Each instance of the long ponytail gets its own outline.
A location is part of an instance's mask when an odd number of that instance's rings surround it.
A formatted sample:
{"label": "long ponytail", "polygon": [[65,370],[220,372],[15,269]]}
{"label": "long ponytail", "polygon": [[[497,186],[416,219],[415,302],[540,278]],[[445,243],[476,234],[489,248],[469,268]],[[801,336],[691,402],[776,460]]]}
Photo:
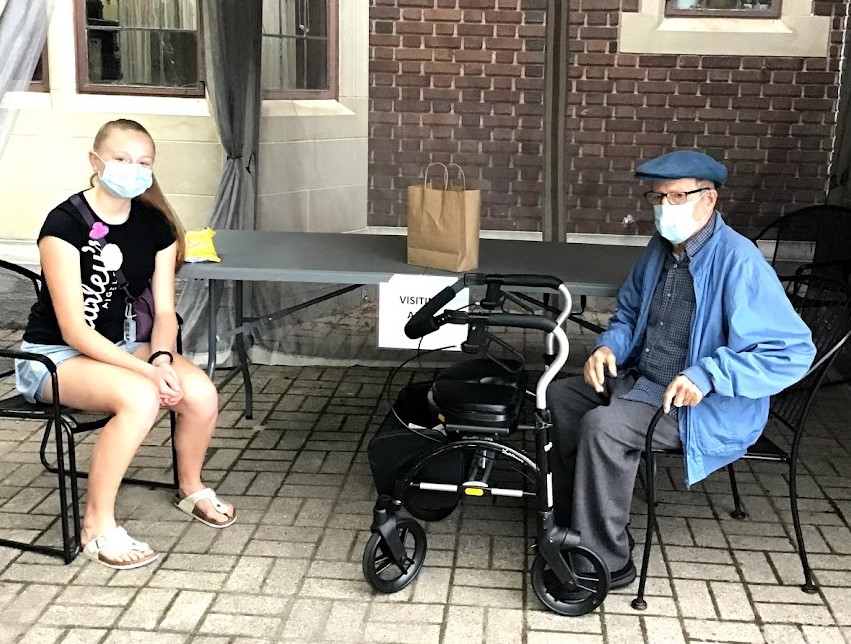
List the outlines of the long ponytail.
{"label": "long ponytail", "polygon": [[[158,211],[166,220],[175,236],[177,245],[176,270],[180,269],[185,260],[186,243],[185,238],[185,230],[176,213],[167,199],[155,176],[150,188],[139,197],[140,202]],[[155,145],[150,133],[138,122],[128,119],[118,119],[105,123],[98,132],[93,145],[95,150],[99,149],[102,143],[113,129],[119,129],[136,131],[148,136]],[[98,175],[94,172],[90,178],[90,185],[94,187]]]}
{"label": "long ponytail", "polygon": [[145,193],[143,193],[139,198],[142,203],[159,211],[165,218],[168,222],[176,238],[177,245],[176,266],[178,271],[185,261],[186,240],[185,242],[185,230],[183,226],[161,188],[155,176],[151,186]]}

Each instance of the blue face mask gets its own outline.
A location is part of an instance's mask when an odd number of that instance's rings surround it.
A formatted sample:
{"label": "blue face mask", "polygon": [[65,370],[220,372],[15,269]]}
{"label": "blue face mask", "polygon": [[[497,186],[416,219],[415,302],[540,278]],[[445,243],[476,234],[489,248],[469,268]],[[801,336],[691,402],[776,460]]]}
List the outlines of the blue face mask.
{"label": "blue face mask", "polygon": [[700,222],[693,219],[695,202],[688,202],[678,205],[665,204],[653,206],[656,227],[662,237],[674,244],[679,244],[689,239],[698,229]]}
{"label": "blue face mask", "polygon": [[110,193],[117,197],[131,199],[139,196],[151,187],[153,178],[151,169],[136,163],[126,163],[115,161],[104,162],[104,171],[98,175],[101,185]]}

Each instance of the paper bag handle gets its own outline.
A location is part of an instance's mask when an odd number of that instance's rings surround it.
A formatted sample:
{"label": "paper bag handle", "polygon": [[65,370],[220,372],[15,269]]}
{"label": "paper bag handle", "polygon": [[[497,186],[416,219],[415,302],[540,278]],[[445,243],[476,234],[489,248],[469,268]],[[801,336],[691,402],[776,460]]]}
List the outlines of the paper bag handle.
{"label": "paper bag handle", "polygon": [[459,169],[458,170],[459,174],[462,179],[462,189],[466,192],[466,176],[464,172],[462,167],[456,163],[452,162],[448,164],[449,168],[453,166]]}
{"label": "paper bag handle", "polygon": [[449,172],[447,167],[445,164],[438,162],[431,162],[426,168],[424,175],[423,183],[424,189],[428,182],[428,177],[429,171],[431,167],[437,165],[442,167],[444,171],[444,191],[448,190],[449,186]]}

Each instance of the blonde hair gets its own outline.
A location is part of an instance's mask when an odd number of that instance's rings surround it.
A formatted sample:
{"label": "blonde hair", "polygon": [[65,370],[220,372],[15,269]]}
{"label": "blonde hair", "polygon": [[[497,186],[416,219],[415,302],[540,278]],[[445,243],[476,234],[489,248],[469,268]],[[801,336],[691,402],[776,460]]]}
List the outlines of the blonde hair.
{"label": "blonde hair", "polygon": [[[139,196],[139,200],[146,205],[158,211],[167,221],[175,236],[177,245],[176,270],[184,264],[186,246],[185,235],[185,230],[177,215],[165,196],[155,176],[150,188]],[[93,147],[96,151],[100,149],[103,143],[112,131],[116,129],[133,131],[146,135],[155,147],[153,139],[148,131],[138,122],[128,119],[117,119],[106,123],[100,128],[95,137]],[[94,187],[98,174],[94,172],[90,178],[90,185]]]}

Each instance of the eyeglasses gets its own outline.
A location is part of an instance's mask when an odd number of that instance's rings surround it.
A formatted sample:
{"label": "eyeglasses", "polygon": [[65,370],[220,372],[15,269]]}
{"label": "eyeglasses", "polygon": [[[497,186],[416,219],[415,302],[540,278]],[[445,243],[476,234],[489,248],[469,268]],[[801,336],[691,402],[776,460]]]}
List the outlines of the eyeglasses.
{"label": "eyeglasses", "polygon": [[694,190],[683,192],[672,192],[664,193],[649,191],[644,193],[644,197],[647,203],[654,206],[662,204],[663,199],[667,198],[668,203],[672,205],[680,205],[686,203],[689,195],[698,193],[712,189],[708,187],[702,187]]}

